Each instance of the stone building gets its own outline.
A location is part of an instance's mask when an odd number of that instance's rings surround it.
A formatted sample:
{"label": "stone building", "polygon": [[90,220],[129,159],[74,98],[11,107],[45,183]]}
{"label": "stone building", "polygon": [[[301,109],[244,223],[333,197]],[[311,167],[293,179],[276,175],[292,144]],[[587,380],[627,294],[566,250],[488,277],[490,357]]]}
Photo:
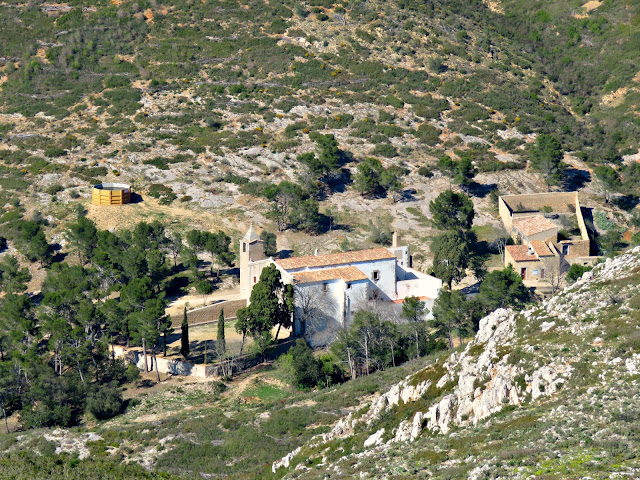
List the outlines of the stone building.
{"label": "stone building", "polygon": [[426,302],[430,310],[442,287],[442,281],[432,276],[413,269],[411,255],[407,246],[399,246],[396,234],[390,248],[383,247],[365,250],[304,256],[279,259],[265,258],[260,237],[252,226],[240,241],[240,284],[242,296],[248,300],[253,286],[259,281],[262,270],[269,265],[275,265],[280,272],[284,283],[293,284],[295,289],[294,334],[305,336],[310,343],[315,346],[327,344],[333,339],[339,329],[348,328],[355,312],[370,303],[385,304],[392,308],[403,302],[406,297],[415,296]]}
{"label": "stone building", "polygon": [[517,244],[505,246],[504,265],[512,265],[525,281],[547,281],[562,274],[571,264],[578,263],[584,265],[591,265],[598,257],[591,255],[591,241],[584,220],[582,209],[577,192],[551,192],[547,193],[500,196],[498,202],[500,215],[506,230]]}

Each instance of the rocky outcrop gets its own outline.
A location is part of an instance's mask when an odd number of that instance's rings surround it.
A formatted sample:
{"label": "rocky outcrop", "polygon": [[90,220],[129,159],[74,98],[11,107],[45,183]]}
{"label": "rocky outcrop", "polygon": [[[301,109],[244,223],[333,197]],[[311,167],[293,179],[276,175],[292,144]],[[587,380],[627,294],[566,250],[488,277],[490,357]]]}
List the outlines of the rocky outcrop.
{"label": "rocky outcrop", "polygon": [[410,379],[414,376],[410,376],[401,382],[393,386],[388,392],[381,394],[375,402],[371,406],[369,410],[365,415],[363,419],[368,425],[379,418],[383,412],[397,405],[401,402],[406,403],[413,402],[422,397],[429,388],[432,382],[428,380],[420,383],[415,386],[410,383]]}
{"label": "rocky outcrop", "polygon": [[279,468],[283,467],[287,468],[294,457],[301,451],[302,447],[298,447],[280,460],[273,463],[272,466],[272,472],[275,473]]}
{"label": "rocky outcrop", "polygon": [[[364,448],[376,450],[397,442],[410,442],[419,437],[424,430],[446,434],[456,425],[475,425],[500,411],[507,405],[517,405],[553,395],[569,380],[574,370],[569,360],[559,355],[549,358],[542,354],[535,355],[536,348],[518,338],[516,324],[535,325],[540,335],[548,335],[557,332],[586,333],[597,327],[598,321],[589,317],[618,301],[613,295],[594,295],[591,287],[601,282],[622,279],[640,269],[640,246],[630,253],[605,262],[557,295],[523,312],[515,312],[510,309],[499,309],[481,319],[476,337],[459,353],[453,353],[441,364],[428,367],[430,379],[416,384],[415,378],[421,378],[421,372],[406,378],[378,397],[362,417],[354,418],[351,414],[338,422],[330,432],[321,436],[320,443],[354,434],[358,424],[374,425],[383,413],[398,405],[421,401],[428,390],[432,396],[435,392],[440,395],[426,408],[415,413],[411,419],[401,421],[388,437],[385,428],[379,429],[364,441]],[[623,364],[630,375],[640,374],[640,355],[635,354],[626,359],[618,358],[610,362]],[[589,341],[590,349],[593,341],[599,348],[604,344],[601,337]],[[385,436],[391,439],[383,444]]]}

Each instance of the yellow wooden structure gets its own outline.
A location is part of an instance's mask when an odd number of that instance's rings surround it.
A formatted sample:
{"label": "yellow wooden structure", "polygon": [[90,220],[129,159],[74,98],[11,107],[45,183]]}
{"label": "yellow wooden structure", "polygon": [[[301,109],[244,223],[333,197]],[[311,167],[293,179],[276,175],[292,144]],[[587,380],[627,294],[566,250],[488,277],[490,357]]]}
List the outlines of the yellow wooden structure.
{"label": "yellow wooden structure", "polygon": [[132,190],[129,184],[103,183],[98,185],[94,186],[92,193],[92,204],[97,205],[122,205],[130,203]]}

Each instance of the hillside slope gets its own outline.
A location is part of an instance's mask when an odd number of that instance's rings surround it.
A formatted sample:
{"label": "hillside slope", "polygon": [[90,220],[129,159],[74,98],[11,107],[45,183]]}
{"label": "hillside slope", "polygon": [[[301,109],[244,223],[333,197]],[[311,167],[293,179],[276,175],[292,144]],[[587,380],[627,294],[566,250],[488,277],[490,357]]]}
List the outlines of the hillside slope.
{"label": "hillside slope", "polygon": [[463,351],[442,359],[411,375],[372,401],[370,407],[341,419],[329,433],[319,436],[273,465],[273,470],[290,478],[349,478],[361,473],[361,478],[386,478],[394,474],[410,474],[436,478],[501,476],[525,478],[543,474],[548,478],[580,477],[603,478],[612,474],[634,477],[640,473],[638,458],[640,444],[634,431],[638,423],[640,372],[640,247],[629,253],[606,261],[573,285],[541,304],[521,312],[500,309],[482,319],[478,333]]}
{"label": "hillside slope", "polygon": [[280,369],[265,365],[225,383],[173,377],[155,385],[150,374],[126,393],[130,401],[124,414],[102,423],[86,415],[78,426],[70,429],[50,428],[16,431],[15,419],[10,419],[11,434],[0,433],[0,479],[58,478],[81,479],[110,475],[119,478],[185,478],[225,476],[241,479],[267,478],[387,478],[397,476],[445,478],[492,477],[529,478],[546,474],[547,478],[607,478],[613,473],[632,477],[640,475],[638,429],[640,404],[640,246],[632,252],[607,260],[566,290],[521,312],[499,309],[483,319],[475,339],[453,351],[443,351],[315,392],[292,390]]}
{"label": "hillside slope", "polygon": [[[280,247],[296,254],[372,247],[378,230],[393,229],[415,248],[417,268],[430,268],[429,242],[434,233],[428,203],[452,184],[451,175],[436,165],[444,157],[473,162],[479,173],[468,188],[474,201],[479,240],[490,243],[504,233],[495,215],[495,194],[546,191],[548,176],[530,166],[531,150],[540,134],[554,135],[567,155],[562,190],[580,190],[584,205],[596,208],[624,230],[637,203],[640,165],[619,166],[620,156],[636,154],[640,121],[637,112],[639,6],[622,0],[590,3],[553,1],[544,5],[523,1],[409,0],[336,3],[328,0],[264,2],[177,0],[171,2],[98,0],[88,6],[76,0],[55,4],[36,2],[0,5],[0,102],[0,204],[19,201],[25,208],[25,219],[37,213],[50,220],[47,236],[58,239],[78,203],[88,206],[92,184],[104,181],[131,183],[144,202],[127,207],[125,216],[89,206],[89,215],[102,229],[127,228],[142,220],[160,219],[183,233],[190,228],[222,228],[235,239],[252,223],[272,231],[283,227],[274,220],[273,203],[265,200],[264,187],[293,180],[312,200],[295,220],[310,218],[314,221],[288,226]],[[401,176],[394,192],[362,196],[353,183],[358,166],[372,156]],[[606,204],[592,170],[600,163],[615,165],[620,178],[614,187],[626,195]],[[309,154],[323,156],[320,135],[334,135],[340,165],[321,179]]]}

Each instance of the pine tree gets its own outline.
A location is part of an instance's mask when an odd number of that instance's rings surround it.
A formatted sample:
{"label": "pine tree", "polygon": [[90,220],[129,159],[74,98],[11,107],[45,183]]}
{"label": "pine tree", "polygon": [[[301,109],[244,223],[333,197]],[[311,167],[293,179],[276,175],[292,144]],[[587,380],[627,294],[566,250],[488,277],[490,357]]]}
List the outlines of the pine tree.
{"label": "pine tree", "polygon": [[425,316],[428,312],[425,302],[414,296],[407,297],[402,305],[402,316],[409,321],[413,328],[415,333],[416,357],[420,358],[419,335],[423,325]]}
{"label": "pine tree", "polygon": [[182,356],[186,359],[190,352],[189,335],[189,331],[187,311],[187,307],[185,305],[184,312],[183,321],[181,327],[181,347],[180,352]]}
{"label": "pine tree", "polygon": [[219,316],[218,325],[216,344],[216,348],[219,359],[221,359],[225,356],[226,352],[225,327],[224,309],[222,309]]}

